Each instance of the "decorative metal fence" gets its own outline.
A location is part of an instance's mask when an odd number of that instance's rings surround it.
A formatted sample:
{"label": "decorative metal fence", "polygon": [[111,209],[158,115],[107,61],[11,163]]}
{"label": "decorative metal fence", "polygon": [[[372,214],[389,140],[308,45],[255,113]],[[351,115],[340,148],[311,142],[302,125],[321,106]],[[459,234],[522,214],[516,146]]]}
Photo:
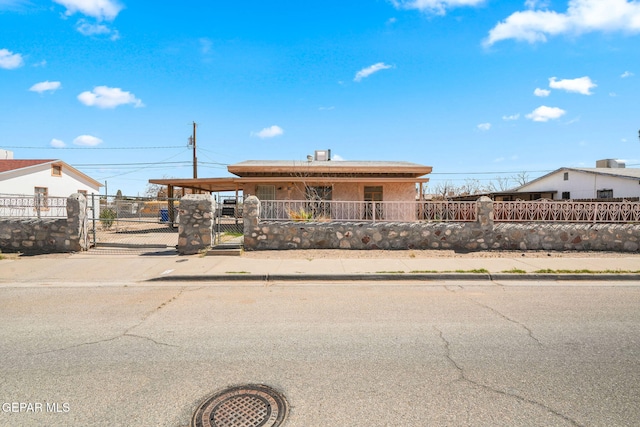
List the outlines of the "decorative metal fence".
{"label": "decorative metal fence", "polygon": [[378,222],[450,221],[461,221],[468,222],[476,220],[476,202],[406,202],[338,201],[298,200],[262,200],[260,218],[264,220],[275,221],[281,220],[306,221],[355,221]]}
{"label": "decorative metal fence", "polygon": [[640,202],[606,202],[550,201],[527,201],[493,202],[494,212],[494,222],[524,222],[537,221],[560,222],[605,223],[619,223],[640,222]]}
{"label": "decorative metal fence", "polygon": [[0,196],[0,217],[7,218],[39,218],[43,217],[52,218],[67,218],[66,203],[67,197],[45,197],[41,195],[38,196]]}
{"label": "decorative metal fence", "polygon": [[[329,221],[410,222],[422,221],[443,222],[477,222],[477,202],[434,201],[424,202],[366,202],[358,201],[262,200],[260,219],[272,221]],[[540,200],[532,201],[493,202],[494,222],[566,222],[589,223],[640,223],[640,202],[623,201],[619,202],[565,201]]]}

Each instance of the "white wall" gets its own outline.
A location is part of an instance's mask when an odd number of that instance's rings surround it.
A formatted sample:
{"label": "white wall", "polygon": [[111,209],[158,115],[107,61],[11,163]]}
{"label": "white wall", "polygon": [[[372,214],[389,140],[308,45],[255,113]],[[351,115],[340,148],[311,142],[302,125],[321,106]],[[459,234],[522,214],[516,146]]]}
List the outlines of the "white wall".
{"label": "white wall", "polygon": [[[640,184],[638,179],[616,177],[571,170],[565,171],[561,171],[555,173],[522,187],[517,191],[531,191],[535,192],[540,191],[557,190],[556,199],[562,199],[562,192],[570,192],[571,199],[593,199],[597,198],[597,190],[613,189],[613,197],[617,198],[632,197],[640,197]],[[564,179],[564,172],[568,172],[569,178],[566,182]]]}
{"label": "white wall", "polygon": [[79,175],[68,169],[63,164],[61,176],[52,176],[52,171],[51,164],[43,164],[15,171],[7,172],[3,174],[3,178],[0,182],[0,194],[34,195],[34,187],[44,187],[48,188],[48,195],[52,197],[66,197],[81,190],[85,191],[89,194],[95,193],[99,193],[99,187],[95,187],[88,183]]}

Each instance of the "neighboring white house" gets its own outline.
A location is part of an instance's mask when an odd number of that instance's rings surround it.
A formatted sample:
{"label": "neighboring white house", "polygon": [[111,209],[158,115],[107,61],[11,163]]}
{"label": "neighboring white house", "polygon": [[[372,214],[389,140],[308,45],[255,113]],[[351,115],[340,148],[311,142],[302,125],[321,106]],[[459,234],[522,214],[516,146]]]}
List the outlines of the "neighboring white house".
{"label": "neighboring white house", "polygon": [[44,160],[34,159],[13,159],[11,152],[3,151],[6,158],[0,159],[0,195],[7,196],[12,195],[54,197],[67,197],[74,193],[81,193],[88,195],[94,193],[98,194],[102,184],[62,161],[53,159]]}
{"label": "neighboring white house", "polygon": [[622,198],[640,198],[640,168],[626,168],[624,163],[609,159],[597,161],[596,168],[579,168],[563,167],[519,187],[513,191],[520,192],[534,192],[544,193],[555,192],[555,199],[599,199]]}

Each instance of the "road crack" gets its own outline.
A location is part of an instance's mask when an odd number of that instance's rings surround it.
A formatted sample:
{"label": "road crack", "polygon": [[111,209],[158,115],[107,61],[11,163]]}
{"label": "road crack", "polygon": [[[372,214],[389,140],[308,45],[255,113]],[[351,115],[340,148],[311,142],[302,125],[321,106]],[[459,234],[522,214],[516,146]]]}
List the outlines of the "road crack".
{"label": "road crack", "polygon": [[534,335],[532,330],[523,323],[520,322],[507,316],[496,309],[471,298],[467,298],[470,300],[480,306],[490,311],[499,317],[505,320],[518,326],[526,331],[528,336],[540,346],[543,347],[543,345],[539,339]]}
{"label": "road crack", "polygon": [[[540,347],[544,347],[541,341],[536,337],[531,329],[523,323],[517,320],[513,319],[494,308],[478,301],[472,298],[462,295],[466,299],[483,308],[488,310],[499,317],[506,321],[515,325],[524,330],[531,339]],[[449,289],[448,287],[444,287],[449,291],[453,293],[459,293],[454,289]]]}
{"label": "road crack", "polygon": [[518,401],[538,407],[564,420],[574,426],[579,427],[584,427],[575,420],[540,402],[533,400],[505,390],[501,390],[474,380],[469,378],[463,366],[452,356],[450,343],[446,338],[441,330],[434,326],[435,331],[439,334],[439,338],[443,344],[445,358],[453,368],[457,371],[458,375],[457,381],[462,381],[492,393],[495,393],[502,396],[512,398]]}
{"label": "road crack", "polygon": [[28,356],[48,354],[70,350],[77,348],[99,344],[113,341],[126,336],[150,341],[158,345],[177,347],[177,346],[170,344],[161,342],[145,336],[131,333],[131,331],[139,327],[149,318],[179,298],[186,288],[183,287],[179,289],[178,293],[169,299],[163,302],[153,309],[143,314],[139,322],[126,329],[123,333],[107,338],[99,340],[86,342],[60,348],[34,353],[27,353]]}

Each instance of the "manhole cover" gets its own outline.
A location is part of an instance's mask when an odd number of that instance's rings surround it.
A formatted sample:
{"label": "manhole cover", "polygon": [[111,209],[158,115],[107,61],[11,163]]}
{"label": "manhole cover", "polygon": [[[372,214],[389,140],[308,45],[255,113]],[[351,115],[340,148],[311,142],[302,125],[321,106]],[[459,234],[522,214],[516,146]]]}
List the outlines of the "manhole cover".
{"label": "manhole cover", "polygon": [[269,387],[262,385],[246,385],[230,388],[222,391],[209,398],[199,406],[194,414],[191,425],[193,427],[279,427],[285,419],[287,409],[286,401],[282,395]]}

